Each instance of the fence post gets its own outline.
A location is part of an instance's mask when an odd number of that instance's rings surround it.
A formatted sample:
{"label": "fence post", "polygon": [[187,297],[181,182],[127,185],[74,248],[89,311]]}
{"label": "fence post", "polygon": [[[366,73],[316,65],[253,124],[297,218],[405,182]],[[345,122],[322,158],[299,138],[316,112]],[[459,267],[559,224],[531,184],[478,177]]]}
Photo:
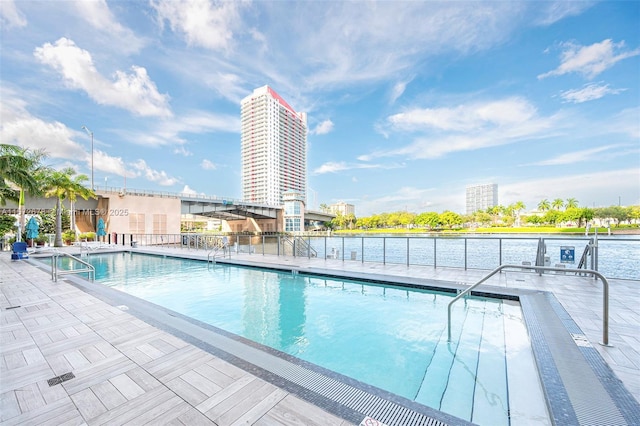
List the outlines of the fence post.
{"label": "fence post", "polygon": [[464,241],[464,269],[467,270],[467,239],[465,236]]}
{"label": "fence post", "polygon": [[383,237],[383,265],[386,265],[386,237]]}
{"label": "fence post", "polygon": [[324,238],[324,257],[326,260],[327,256],[327,238],[326,236],[322,237]]}
{"label": "fence post", "polygon": [[436,262],[437,256],[437,242],[436,244],[437,238],[434,237],[433,242],[434,240],[434,257],[433,261],[434,265],[434,269],[435,269],[437,265],[436,266],[437,260]]}
{"label": "fence post", "polygon": [[407,250],[406,252],[407,266],[410,266],[410,262],[409,258],[410,254],[410,240],[408,236],[407,238]]}

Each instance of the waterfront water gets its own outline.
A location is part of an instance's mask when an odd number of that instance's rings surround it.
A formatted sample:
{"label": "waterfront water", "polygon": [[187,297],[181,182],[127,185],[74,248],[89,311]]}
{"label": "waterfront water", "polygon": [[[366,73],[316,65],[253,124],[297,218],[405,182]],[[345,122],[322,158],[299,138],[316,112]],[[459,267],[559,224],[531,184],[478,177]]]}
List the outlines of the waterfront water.
{"label": "waterfront water", "polygon": [[[577,268],[581,257],[588,244],[597,242],[597,256],[588,256],[586,268],[597,270],[609,278],[640,280],[640,235],[601,235],[596,239],[593,234],[588,236],[580,235],[501,234],[477,235],[467,234],[452,236],[421,234],[364,235],[334,236],[307,236],[303,237],[312,250],[299,250],[295,256],[316,256],[320,258],[331,257],[346,261],[369,262],[485,270],[489,271],[503,264],[513,264],[520,265],[524,262],[529,262],[534,266],[540,238],[545,243],[548,266],[563,264],[568,268]],[[237,251],[245,253],[293,256],[292,239],[283,236],[230,234],[231,252]],[[211,249],[215,241],[222,237],[211,234],[183,234],[157,235],[127,235],[122,241],[136,241],[139,246],[166,246],[182,248]],[[575,256],[574,262],[564,263],[560,256],[562,247],[572,248]]]}
{"label": "waterfront water", "polygon": [[[546,247],[546,253],[550,266],[563,263],[568,268],[577,268],[581,257],[587,245],[595,242],[593,236],[560,237],[543,237],[527,235],[474,237],[428,237],[391,235],[393,236],[339,237],[313,237],[305,238],[321,258],[339,251],[338,259],[372,262],[491,270],[502,264],[521,264],[525,260],[535,265],[538,244],[541,237]],[[597,270],[609,278],[640,280],[640,239],[635,235],[597,238]],[[574,249],[575,259],[573,263],[564,263],[561,257],[561,249],[568,247]],[[587,269],[596,268],[591,256],[587,260]]]}

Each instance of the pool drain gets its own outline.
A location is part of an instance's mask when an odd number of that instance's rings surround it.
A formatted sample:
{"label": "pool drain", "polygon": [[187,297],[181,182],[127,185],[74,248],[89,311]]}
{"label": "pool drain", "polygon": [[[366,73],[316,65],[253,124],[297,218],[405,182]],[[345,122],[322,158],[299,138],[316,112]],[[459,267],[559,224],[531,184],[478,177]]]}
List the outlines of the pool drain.
{"label": "pool drain", "polygon": [[51,387],[59,384],[72,379],[76,377],[75,376],[72,372],[69,372],[53,378],[47,380],[49,387]]}

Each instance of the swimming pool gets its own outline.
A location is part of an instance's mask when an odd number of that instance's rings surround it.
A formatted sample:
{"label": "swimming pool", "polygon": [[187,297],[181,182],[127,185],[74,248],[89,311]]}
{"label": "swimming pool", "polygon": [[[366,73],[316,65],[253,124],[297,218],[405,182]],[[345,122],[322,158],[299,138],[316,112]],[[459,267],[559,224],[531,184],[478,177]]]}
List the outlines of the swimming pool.
{"label": "swimming pool", "polygon": [[524,383],[510,383],[508,371],[522,361],[517,355],[528,350],[528,339],[519,306],[512,301],[486,298],[470,298],[454,307],[453,342],[446,342],[446,306],[455,293],[435,292],[318,276],[312,276],[218,264],[210,269],[200,261],[126,253],[89,256],[89,261],[96,267],[96,279],[103,284],[146,300],[363,382],[478,424],[495,425],[508,424],[516,409],[510,403],[510,396]]}

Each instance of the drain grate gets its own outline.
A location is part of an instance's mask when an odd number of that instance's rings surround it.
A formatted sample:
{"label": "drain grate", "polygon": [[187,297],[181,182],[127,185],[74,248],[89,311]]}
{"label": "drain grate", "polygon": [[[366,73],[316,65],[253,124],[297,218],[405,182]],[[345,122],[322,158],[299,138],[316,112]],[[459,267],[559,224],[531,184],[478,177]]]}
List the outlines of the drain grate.
{"label": "drain grate", "polygon": [[50,388],[51,387],[57,385],[61,383],[72,379],[76,377],[75,376],[72,372],[69,372],[53,378],[47,380],[47,382]]}
{"label": "drain grate", "polygon": [[10,306],[4,309],[7,310],[16,309],[21,307],[21,305],[17,305],[13,306]]}

